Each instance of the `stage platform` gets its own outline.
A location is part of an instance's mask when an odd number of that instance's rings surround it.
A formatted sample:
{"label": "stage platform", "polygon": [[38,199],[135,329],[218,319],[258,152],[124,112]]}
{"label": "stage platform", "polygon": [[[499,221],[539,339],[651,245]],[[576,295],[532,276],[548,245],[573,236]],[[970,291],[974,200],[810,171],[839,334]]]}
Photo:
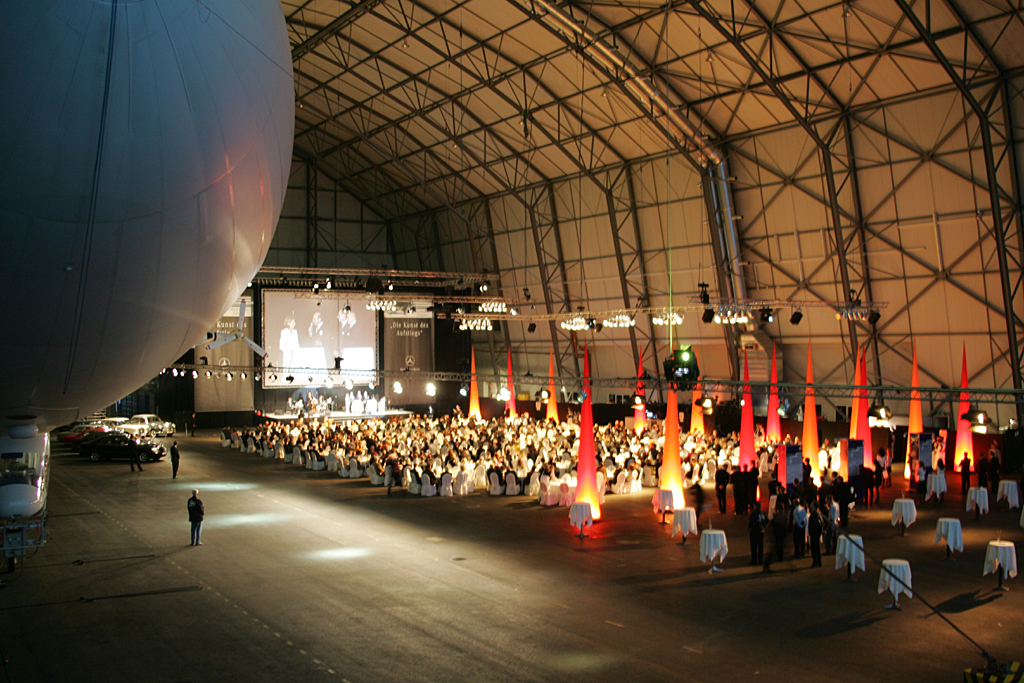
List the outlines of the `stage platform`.
{"label": "stage platform", "polygon": [[[341,411],[336,411],[313,413],[305,413],[301,416],[305,419],[323,419],[328,418],[335,422],[378,418],[385,419],[393,417],[406,416],[413,414],[409,411],[392,409],[383,412],[365,413],[352,413]],[[265,413],[263,417],[276,421],[292,421],[299,418],[298,413]]]}

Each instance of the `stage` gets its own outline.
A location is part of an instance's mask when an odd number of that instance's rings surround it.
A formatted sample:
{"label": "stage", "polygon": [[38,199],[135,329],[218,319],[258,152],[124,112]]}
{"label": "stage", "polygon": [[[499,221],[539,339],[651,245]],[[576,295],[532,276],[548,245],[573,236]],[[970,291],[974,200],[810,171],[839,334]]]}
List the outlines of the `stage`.
{"label": "stage", "polygon": [[407,416],[413,414],[409,411],[390,409],[382,412],[364,413],[351,413],[343,411],[324,411],[313,413],[273,413],[266,413],[262,416],[267,419],[282,422],[297,420],[300,416],[307,420],[318,419],[316,420],[329,419],[336,422],[378,418],[385,419],[393,417]]}

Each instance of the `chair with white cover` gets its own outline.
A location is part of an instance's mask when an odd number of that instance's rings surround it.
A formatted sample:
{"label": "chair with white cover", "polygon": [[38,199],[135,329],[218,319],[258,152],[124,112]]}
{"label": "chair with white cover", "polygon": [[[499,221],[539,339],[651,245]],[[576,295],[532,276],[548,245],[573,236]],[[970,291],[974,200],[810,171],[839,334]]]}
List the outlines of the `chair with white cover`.
{"label": "chair with white cover", "polygon": [[473,474],[473,483],[474,487],[487,488],[487,470],[483,463],[479,463],[476,467]]}
{"label": "chair with white cover", "polygon": [[338,466],[337,457],[333,449],[330,449],[326,457],[326,470],[330,472],[334,472],[338,470]]}
{"label": "chair with white cover", "polygon": [[455,495],[467,495],[469,492],[469,486],[471,482],[471,478],[468,472],[460,470],[456,476],[453,485]]}
{"label": "chair with white cover", "polygon": [[639,493],[642,489],[642,485],[640,479],[638,470],[632,470],[627,477],[626,488],[626,493]]}
{"label": "chair with white cover", "polygon": [[530,477],[526,487],[525,495],[532,496],[538,496],[540,492],[539,473],[534,471],[530,476]]}
{"label": "chair with white cover", "polygon": [[255,439],[252,435],[248,435],[248,452],[253,453],[257,452]]}
{"label": "chair with white cover", "polygon": [[420,476],[413,470],[409,470],[409,478],[407,486],[407,492],[411,495],[420,495],[421,489]]}
{"label": "chair with white cover", "polygon": [[658,485],[654,467],[647,465],[643,467],[643,473],[642,486],[647,487],[657,487]]}
{"label": "chair with white cover", "polygon": [[504,486],[500,482],[497,472],[491,472],[489,475],[490,484],[489,491],[490,495],[504,495]]}
{"label": "chair with white cover", "polygon": [[436,496],[437,494],[436,486],[431,483],[428,475],[424,473],[421,478],[421,482],[420,495],[425,497]]}
{"label": "chair with white cover", "polygon": [[555,506],[558,502],[558,490],[556,485],[551,484],[547,475],[543,475],[540,479],[540,487],[538,503],[543,506]]}
{"label": "chair with white cover", "polygon": [[230,434],[230,442],[232,447],[239,447],[239,436],[237,432],[232,431]]}
{"label": "chair with white cover", "polygon": [[306,468],[311,470],[314,469],[315,456],[307,450],[303,450],[302,453],[303,462]]}
{"label": "chair with white cover", "polygon": [[231,446],[231,441],[229,438],[225,438],[222,434],[221,441],[221,445],[223,448],[227,448]]}
{"label": "chair with white cover", "polygon": [[513,472],[508,472],[505,477],[505,495],[510,496],[520,495],[520,488],[516,476]]}
{"label": "chair with white cover", "polygon": [[612,486],[612,492],[616,494],[623,494],[627,492],[627,473],[624,471],[620,471],[615,482]]}
{"label": "chair with white cover", "polygon": [[383,486],[398,486],[400,485],[396,477],[394,477],[392,467],[391,465],[386,465],[384,469],[384,479]]}
{"label": "chair with white cover", "polygon": [[573,496],[570,490],[568,483],[562,482],[559,486],[559,494],[558,505],[566,507],[571,506],[574,501]]}
{"label": "chair with white cover", "polygon": [[363,473],[356,458],[350,458],[349,477],[354,479],[363,477]]}
{"label": "chair with white cover", "polygon": [[439,496],[453,496],[453,487],[451,474],[449,472],[445,472],[441,475],[440,482],[440,487]]}
{"label": "chair with white cover", "polygon": [[290,454],[286,455],[285,461],[288,463],[292,463],[297,464],[301,458],[301,449],[297,445],[292,447]]}
{"label": "chair with white cover", "polygon": [[384,483],[384,479],[385,479],[383,474],[378,474],[376,468],[371,465],[367,468],[367,473],[369,477],[371,485],[378,486],[382,486]]}
{"label": "chair with white cover", "polygon": [[596,474],[598,497],[598,502],[603,505],[605,502],[605,493],[607,488],[607,484],[604,473],[599,471]]}
{"label": "chair with white cover", "polygon": [[311,457],[312,470],[317,471],[324,471],[326,466],[326,461],[322,459],[315,457]]}

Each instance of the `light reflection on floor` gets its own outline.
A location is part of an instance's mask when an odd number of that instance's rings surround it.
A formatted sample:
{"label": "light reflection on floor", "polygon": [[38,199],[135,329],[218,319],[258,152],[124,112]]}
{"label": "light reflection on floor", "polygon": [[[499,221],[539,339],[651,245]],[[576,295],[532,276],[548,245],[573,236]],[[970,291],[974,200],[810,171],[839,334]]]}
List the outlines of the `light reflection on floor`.
{"label": "light reflection on floor", "polygon": [[326,560],[355,559],[371,555],[371,550],[366,548],[352,547],[339,547],[337,548],[331,548],[314,551],[305,554],[305,558],[316,560]]}
{"label": "light reflection on floor", "polygon": [[203,522],[204,526],[211,527],[227,527],[256,525],[263,526],[273,524],[278,524],[291,521],[295,516],[283,513],[255,513],[248,514],[207,515]]}
{"label": "light reflection on floor", "polygon": [[179,482],[168,483],[167,488],[173,490],[175,489],[189,491],[197,488],[201,494],[205,491],[237,491],[250,490],[260,488],[259,484],[243,482],[193,482],[189,483]]}

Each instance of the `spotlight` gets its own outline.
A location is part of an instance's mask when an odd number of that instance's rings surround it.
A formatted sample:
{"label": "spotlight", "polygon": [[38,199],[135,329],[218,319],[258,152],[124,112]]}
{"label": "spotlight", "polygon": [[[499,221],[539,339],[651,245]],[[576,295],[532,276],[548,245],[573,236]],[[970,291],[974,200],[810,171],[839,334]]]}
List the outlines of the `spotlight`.
{"label": "spotlight", "polygon": [[968,411],[964,413],[961,418],[970,422],[972,426],[978,425],[982,425],[988,422],[988,417],[986,413],[973,407],[975,406],[970,406]]}
{"label": "spotlight", "polygon": [[703,400],[702,407],[705,408],[712,408],[713,404],[712,400],[708,397],[707,397]]}
{"label": "spotlight", "polygon": [[867,321],[872,325],[876,325],[880,319],[881,315],[878,311],[873,309],[868,315]]}
{"label": "spotlight", "polygon": [[596,332],[601,332],[603,329],[603,323],[599,322],[597,322],[594,328]]}
{"label": "spotlight", "polygon": [[394,286],[393,282],[389,280],[387,284],[387,288],[389,291],[393,291],[394,290]]}
{"label": "spotlight", "polygon": [[207,377],[211,377],[212,376],[212,372],[209,370],[208,369],[205,373],[206,378]]}
{"label": "spotlight", "polygon": [[404,389],[402,383],[399,381],[395,381],[393,384],[393,392],[397,394],[403,393]]}
{"label": "spotlight", "polygon": [[225,377],[227,381],[231,381],[233,379],[233,375],[231,372],[227,372]]}
{"label": "spotlight", "polygon": [[691,358],[691,353],[688,351],[682,351],[681,355],[682,359],[684,362],[688,362]]}
{"label": "spotlight", "polygon": [[773,311],[768,307],[763,307],[760,311],[760,323],[770,323],[774,321]]}
{"label": "spotlight", "polygon": [[537,327],[536,323],[532,322],[528,325],[527,331],[530,333],[534,333],[536,331]]}
{"label": "spotlight", "polygon": [[468,395],[468,391],[467,386],[463,384],[460,388],[459,392],[461,396],[465,397],[466,396]]}
{"label": "spotlight", "polygon": [[524,298],[527,302],[531,300],[531,296],[530,292],[528,288],[524,287],[523,290],[523,294]]}
{"label": "spotlight", "polygon": [[290,375],[289,375],[285,377],[285,380],[289,383],[293,383],[295,379],[294,376]]}
{"label": "spotlight", "polygon": [[337,371],[341,369],[341,363],[344,359],[341,357],[334,357],[334,367]]}
{"label": "spotlight", "polygon": [[703,313],[702,318],[703,323],[710,323],[714,321],[715,315],[715,311],[710,308],[706,308]]}
{"label": "spotlight", "polygon": [[334,384],[333,380],[331,377],[327,377],[325,381],[325,387],[329,389],[333,388]]}
{"label": "spotlight", "polygon": [[372,391],[374,390],[376,386],[375,382],[371,380],[368,384],[368,390]]}
{"label": "spotlight", "polygon": [[254,380],[258,382],[261,380],[261,373],[258,372],[254,374]]}
{"label": "spotlight", "polygon": [[207,365],[208,363],[208,358],[205,356],[200,356],[199,360],[201,365]]}
{"label": "spotlight", "polygon": [[487,283],[484,283],[480,284],[479,289],[481,293],[486,292],[488,291],[489,287]]}
{"label": "spotlight", "polygon": [[346,390],[352,390],[354,386],[353,382],[350,378],[346,378],[344,381],[344,386]]}
{"label": "spotlight", "polygon": [[633,394],[632,398],[632,402],[634,406],[640,406],[644,405],[644,397],[638,394]]}
{"label": "spotlight", "polygon": [[797,325],[802,319],[803,315],[801,311],[797,308],[792,314],[790,318],[790,323],[793,325]]}
{"label": "spotlight", "polygon": [[247,378],[247,374],[246,372],[242,372],[240,375],[240,377],[242,380],[246,380]]}
{"label": "spotlight", "polygon": [[708,291],[709,286],[708,283],[699,283],[698,285],[700,292],[700,302],[706,306],[710,303],[710,297]]}
{"label": "spotlight", "polygon": [[427,383],[425,390],[428,396],[436,396],[436,386],[432,383]]}
{"label": "spotlight", "polygon": [[346,304],[345,308],[344,306],[344,311],[347,312],[351,312],[351,306],[348,304]]}
{"label": "spotlight", "polygon": [[307,376],[307,382],[308,384],[312,384],[313,382],[313,377],[311,376]]}
{"label": "spotlight", "polygon": [[715,312],[713,316],[713,322],[717,324],[721,324],[723,319],[721,314],[717,312]]}
{"label": "spotlight", "polygon": [[178,372],[176,368],[175,368],[173,369],[172,370],[172,376],[176,377],[178,376]]}
{"label": "spotlight", "polygon": [[513,316],[517,316],[519,312],[517,308],[513,307],[510,310],[510,314]]}
{"label": "spotlight", "polygon": [[278,378],[279,377],[275,374],[271,374],[270,378],[272,382],[276,382]]}
{"label": "spotlight", "polygon": [[547,400],[550,396],[550,392],[546,389],[542,389],[540,392],[540,396],[542,400]]}
{"label": "spotlight", "polygon": [[198,378],[198,372],[195,370],[193,370],[192,373],[192,378],[194,379]]}
{"label": "spotlight", "polygon": [[313,293],[317,293],[319,289],[319,283],[314,283],[312,289]]}

